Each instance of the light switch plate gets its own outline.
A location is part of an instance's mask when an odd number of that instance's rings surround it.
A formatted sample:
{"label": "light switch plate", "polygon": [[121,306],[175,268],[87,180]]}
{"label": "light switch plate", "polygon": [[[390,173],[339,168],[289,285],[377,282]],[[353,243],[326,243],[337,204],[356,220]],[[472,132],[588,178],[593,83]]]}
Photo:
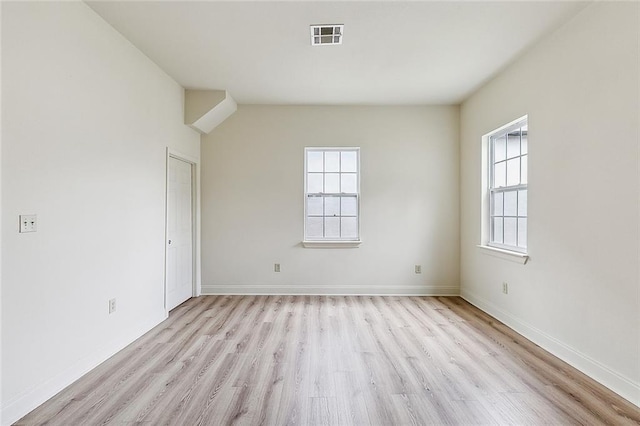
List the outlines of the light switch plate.
{"label": "light switch plate", "polygon": [[37,215],[20,215],[20,233],[37,232]]}

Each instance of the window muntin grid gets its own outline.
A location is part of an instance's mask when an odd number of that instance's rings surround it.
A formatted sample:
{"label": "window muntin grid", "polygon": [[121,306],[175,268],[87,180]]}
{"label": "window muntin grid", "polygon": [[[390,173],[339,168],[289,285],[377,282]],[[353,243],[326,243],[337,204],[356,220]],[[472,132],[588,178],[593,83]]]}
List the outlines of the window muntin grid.
{"label": "window muntin grid", "polygon": [[489,136],[490,170],[490,202],[489,245],[499,248],[526,253],[527,246],[528,152],[528,126],[526,118],[510,126],[494,133]]}
{"label": "window muntin grid", "polygon": [[305,240],[310,241],[359,241],[359,148],[305,148]]}

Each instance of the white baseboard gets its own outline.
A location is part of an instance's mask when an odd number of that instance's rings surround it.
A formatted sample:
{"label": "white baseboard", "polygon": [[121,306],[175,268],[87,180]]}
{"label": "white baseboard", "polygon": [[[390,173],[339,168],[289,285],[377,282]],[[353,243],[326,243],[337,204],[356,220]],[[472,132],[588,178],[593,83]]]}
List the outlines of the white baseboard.
{"label": "white baseboard", "polygon": [[459,287],[455,286],[431,286],[409,285],[386,285],[366,286],[344,285],[298,285],[294,286],[288,285],[202,285],[202,295],[337,295],[393,295],[404,296],[408,295],[415,296],[459,296]]}
{"label": "white baseboard", "polygon": [[503,311],[488,301],[462,288],[460,296],[467,301],[503,323],[526,338],[603,385],[640,408],[640,384],[614,371],[596,360],[540,330]]}
{"label": "white baseboard", "polygon": [[90,353],[61,373],[44,381],[39,385],[23,392],[5,403],[0,409],[0,425],[4,426],[12,424],[77,380],[91,370],[118,352],[166,319],[167,315],[147,321],[143,324],[119,336],[105,345]]}

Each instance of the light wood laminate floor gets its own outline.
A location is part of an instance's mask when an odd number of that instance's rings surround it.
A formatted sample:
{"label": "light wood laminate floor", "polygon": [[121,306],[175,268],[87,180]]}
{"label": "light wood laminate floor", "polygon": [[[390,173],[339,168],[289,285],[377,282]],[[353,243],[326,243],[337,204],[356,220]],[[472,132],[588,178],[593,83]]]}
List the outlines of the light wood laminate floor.
{"label": "light wood laminate floor", "polygon": [[189,300],[170,313],[170,318],[19,421],[18,424],[87,425],[109,424],[192,425],[300,425],[556,424],[611,425],[640,424],[640,410],[458,297],[206,296]]}

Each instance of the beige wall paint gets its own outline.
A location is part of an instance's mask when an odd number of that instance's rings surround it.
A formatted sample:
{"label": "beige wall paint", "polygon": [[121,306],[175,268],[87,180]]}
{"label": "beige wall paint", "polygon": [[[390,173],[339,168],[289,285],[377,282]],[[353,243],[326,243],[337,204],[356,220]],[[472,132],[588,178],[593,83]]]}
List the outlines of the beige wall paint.
{"label": "beige wall paint", "polygon": [[[639,146],[639,3],[607,3],[591,5],[562,28],[543,41],[464,103],[461,112],[461,291],[463,296],[541,345],[634,402],[640,405],[640,307],[639,204],[640,194],[638,152]],[[481,161],[481,137],[492,130],[525,114],[529,114],[529,244],[530,262],[525,266],[486,255],[476,246],[480,241]],[[509,282],[509,295],[501,294],[502,282]]]}
{"label": "beige wall paint", "polygon": [[[346,293],[451,294],[458,293],[458,175],[458,107],[315,107],[293,106],[240,106],[235,114],[202,140],[202,213],[203,293],[297,293],[342,294]],[[354,249],[303,249],[303,159],[305,146],[361,146],[361,247]],[[414,274],[414,264],[422,264],[423,274]],[[273,272],[273,263],[281,263],[281,273]]]}
{"label": "beige wall paint", "polygon": [[[166,146],[198,159],[200,135],[183,125],[183,89],[84,4],[80,2],[2,3],[2,372],[2,424],[9,424],[164,319],[164,230]],[[38,233],[17,234],[18,214],[38,214]],[[117,313],[108,315],[108,299],[117,298]]]}

